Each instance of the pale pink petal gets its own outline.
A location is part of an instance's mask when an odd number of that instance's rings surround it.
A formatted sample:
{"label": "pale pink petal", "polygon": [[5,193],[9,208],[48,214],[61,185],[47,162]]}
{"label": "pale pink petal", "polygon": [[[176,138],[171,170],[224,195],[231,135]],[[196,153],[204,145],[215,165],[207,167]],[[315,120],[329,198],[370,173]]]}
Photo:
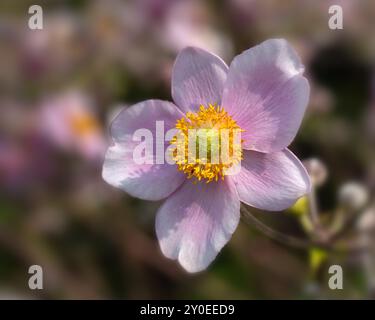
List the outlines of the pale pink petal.
{"label": "pale pink petal", "polygon": [[103,167],[103,179],[110,184],[127,192],[132,196],[146,200],[160,200],[167,197],[177,189],[185,179],[184,174],[177,170],[176,166],[167,164],[157,165],[146,164],[142,165],[134,164],[132,156],[132,146],[127,147],[116,144],[108,149]]}
{"label": "pale pink petal", "polygon": [[160,120],[164,121],[164,125],[165,131],[175,127],[176,121],[184,116],[184,115],[173,103],[166,101],[152,99],[141,102],[122,110],[115,118],[112,122],[111,127],[111,135],[114,142],[127,142],[132,140],[132,137],[135,131],[142,128],[148,129],[155,133],[155,123]]}
{"label": "pale pink petal", "polygon": [[254,151],[244,150],[244,158],[241,163],[241,168],[240,172],[232,177],[236,185],[239,197],[241,201],[249,205],[260,209],[272,211],[280,211],[292,206],[297,199],[310,192],[310,179],[305,169],[301,163],[291,151],[286,149],[273,153],[266,154]]}
{"label": "pale pink petal", "polygon": [[[158,100],[149,100],[137,104],[129,108],[122,111],[115,119],[112,124],[111,131],[114,145],[109,148],[106,154],[102,175],[104,180],[114,186],[122,189],[132,196],[147,200],[159,200],[165,198],[177,189],[185,179],[185,175],[176,169],[176,165],[164,164],[138,164],[133,161],[133,150],[140,143],[133,140],[133,133],[138,129],[144,128],[150,130],[153,134],[154,140],[156,137],[155,130],[156,126],[155,124],[156,120],[164,120],[165,130],[166,131],[173,127],[176,121],[182,116],[179,110],[171,103]],[[155,151],[153,155],[155,158]]]}
{"label": "pale pink petal", "polygon": [[295,52],[284,39],[272,39],[250,49],[235,57],[230,66],[223,94],[222,105],[225,109],[245,131],[242,135],[244,148],[264,152],[270,152],[282,150],[290,144],[294,138],[301,123],[309,98],[309,83],[302,75],[304,68]]}
{"label": "pale pink petal", "polygon": [[205,269],[211,263],[222,248],[230,239],[238,224],[240,216],[240,204],[234,184],[229,178],[227,180],[209,184],[203,183],[194,184],[191,180],[187,180],[174,194],[170,196],[158,211],[156,219],[156,231],[163,254],[169,258],[174,259],[178,259],[179,263],[189,272],[197,272]]}
{"label": "pale pink petal", "polygon": [[198,48],[188,47],[180,52],[176,59],[172,74],[172,96],[177,106],[184,112],[197,110],[200,105],[216,104],[220,104],[223,88],[227,73],[228,67],[220,58],[208,52]]}

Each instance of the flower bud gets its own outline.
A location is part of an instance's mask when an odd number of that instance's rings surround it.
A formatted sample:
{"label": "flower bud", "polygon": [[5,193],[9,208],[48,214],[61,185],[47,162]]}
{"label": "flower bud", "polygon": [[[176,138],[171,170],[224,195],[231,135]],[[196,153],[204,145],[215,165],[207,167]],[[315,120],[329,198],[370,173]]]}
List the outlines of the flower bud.
{"label": "flower bud", "polygon": [[323,162],[316,158],[309,158],[311,159],[304,160],[303,163],[311,179],[312,184],[317,187],[322,185],[326,181],[328,174],[327,168]]}
{"label": "flower bud", "polygon": [[361,216],[357,222],[357,227],[358,229],[363,231],[370,232],[375,231],[375,208],[368,208]]}
{"label": "flower bud", "polygon": [[368,191],[365,186],[355,182],[350,182],[345,184],[339,189],[338,198],[340,205],[349,209],[354,210],[358,210],[362,208],[368,201],[369,195]]}

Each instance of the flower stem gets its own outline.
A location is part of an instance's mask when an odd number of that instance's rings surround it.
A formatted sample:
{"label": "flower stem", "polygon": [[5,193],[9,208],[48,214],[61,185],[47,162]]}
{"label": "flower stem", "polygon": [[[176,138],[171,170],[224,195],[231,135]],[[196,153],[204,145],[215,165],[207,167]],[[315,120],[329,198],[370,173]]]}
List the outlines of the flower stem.
{"label": "flower stem", "polygon": [[313,225],[316,230],[320,225],[320,222],[318,213],[318,209],[316,195],[315,187],[313,186],[312,185],[310,193],[308,194],[309,212],[310,218]]}
{"label": "flower stem", "polygon": [[340,253],[360,253],[368,249],[361,244],[351,242],[347,242],[340,244],[331,240],[336,240],[342,234],[335,235],[338,237],[332,238],[325,238],[321,240],[307,239],[303,239],[294,237],[283,233],[279,231],[272,228],[264,223],[256,217],[250,212],[248,208],[243,205],[241,207],[242,217],[245,222],[250,225],[254,226],[259,231],[270,238],[280,243],[285,245],[290,246],[301,249],[309,249],[313,247],[317,247],[323,249]]}
{"label": "flower stem", "polygon": [[261,232],[276,241],[283,244],[299,248],[308,248],[314,245],[311,241],[298,238],[292,236],[286,235],[270,227],[254,216],[245,206],[241,206],[241,210],[243,214],[242,216],[246,223],[250,224],[257,228]]}

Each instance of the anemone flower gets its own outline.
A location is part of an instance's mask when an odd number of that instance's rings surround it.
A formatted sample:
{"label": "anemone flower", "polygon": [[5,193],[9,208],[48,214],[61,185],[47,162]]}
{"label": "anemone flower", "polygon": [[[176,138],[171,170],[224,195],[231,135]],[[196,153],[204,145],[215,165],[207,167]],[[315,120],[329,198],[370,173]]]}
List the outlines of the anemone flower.
{"label": "anemone flower", "polygon": [[[280,211],[290,207],[296,200],[310,191],[310,179],[304,167],[293,153],[286,148],[294,138],[301,123],[309,98],[309,83],[303,75],[304,68],[295,52],[284,39],[272,39],[247,50],[235,57],[229,67],[217,56],[198,48],[188,47],[180,52],[175,62],[172,74],[172,95],[174,103],[157,100],[149,100],[138,103],[121,112],[113,121],[111,129],[113,143],[108,149],[103,167],[103,177],[108,183],[125,191],[132,196],[147,200],[157,200],[166,199],[158,211],[156,218],[156,232],[161,250],[166,257],[177,260],[188,272],[196,272],[206,269],[230,238],[239,223],[240,215],[240,202],[263,210]],[[202,162],[197,158],[195,162],[187,164],[176,157],[174,163],[157,164],[153,163],[139,164],[134,162],[132,155],[139,144],[132,138],[135,131],[141,128],[147,128],[156,136],[156,120],[163,121],[166,130],[174,128],[184,134],[187,128],[203,128],[208,131],[216,129],[241,130],[240,151],[229,164]],[[238,174],[226,175],[225,170],[237,161],[242,161]],[[229,139],[229,144],[234,148],[234,139]],[[176,139],[172,138],[169,143],[174,143]]]}
{"label": "anemone flower", "polygon": [[41,107],[41,118],[43,119],[42,128],[43,133],[58,147],[67,151],[74,151],[81,155],[88,160],[95,160],[103,157],[106,146],[103,131],[92,107],[89,97],[78,91],[69,91],[56,96],[51,97],[45,100]]}

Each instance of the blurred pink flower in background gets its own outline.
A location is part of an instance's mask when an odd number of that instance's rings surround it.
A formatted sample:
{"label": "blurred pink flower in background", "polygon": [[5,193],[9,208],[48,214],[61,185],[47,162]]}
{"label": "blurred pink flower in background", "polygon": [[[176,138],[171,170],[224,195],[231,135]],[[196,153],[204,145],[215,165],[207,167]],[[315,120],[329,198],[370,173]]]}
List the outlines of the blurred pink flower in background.
{"label": "blurred pink flower in background", "polygon": [[5,190],[12,192],[20,192],[27,191],[31,193],[29,189],[32,185],[32,191],[52,175],[55,168],[54,164],[50,160],[50,149],[48,145],[41,136],[34,132],[28,132],[17,142],[10,139],[0,139],[0,183]]}
{"label": "blurred pink flower in background", "polygon": [[88,10],[87,24],[91,32],[92,43],[95,49],[96,55],[100,55],[100,60],[96,63],[105,70],[109,63],[113,63],[120,64],[145,83],[148,82],[158,81],[156,75],[159,73],[160,65],[166,58],[158,44],[159,39],[156,35],[156,30],[160,29],[161,19],[164,15],[171,1],[130,1],[126,2],[117,0],[102,1],[98,1],[93,1]]}
{"label": "blurred pink flower in background", "polygon": [[27,179],[27,173],[29,172],[30,166],[29,167],[30,160],[22,150],[21,148],[17,148],[16,146],[6,142],[0,140],[0,175],[3,185],[10,189],[19,188],[17,187],[24,183],[24,179]]}
{"label": "blurred pink flower in background", "polygon": [[48,139],[50,139],[56,146],[65,150],[77,152],[87,159],[97,159],[102,157],[105,151],[106,143],[101,125],[98,120],[94,111],[93,104],[90,98],[79,92],[72,91],[55,96],[47,98],[43,103],[41,107],[41,122],[42,130]]}
{"label": "blurred pink flower in background", "polygon": [[163,68],[169,67],[170,61],[169,54],[177,52],[187,46],[197,46],[229,59],[233,53],[233,44],[228,35],[217,28],[218,23],[213,18],[209,7],[206,3],[197,1],[182,1],[160,0],[156,1],[146,0],[130,2],[125,2],[117,0],[104,1],[93,1],[90,7],[87,23],[92,31],[92,42],[103,61],[116,61],[142,80],[145,87],[149,82],[160,82],[158,76],[163,76]]}
{"label": "blurred pink flower in background", "polygon": [[61,77],[74,69],[77,65],[85,60],[90,52],[90,44],[85,36],[83,24],[77,16],[72,13],[66,12],[57,13],[46,15],[44,23],[46,28],[37,32],[23,28],[17,33],[17,42],[20,68],[22,72],[27,76],[35,79],[47,72],[48,72],[49,80]]}
{"label": "blurred pink flower in background", "polygon": [[176,1],[170,6],[166,16],[160,39],[166,43],[171,48],[177,52],[188,46],[196,46],[216,54],[228,60],[233,54],[233,45],[230,39],[222,32],[217,28],[215,28],[212,19],[209,8],[204,3],[197,1]]}
{"label": "blurred pink flower in background", "polygon": [[[229,68],[220,58],[201,49],[189,47],[181,51],[176,60],[172,75],[172,96],[175,104],[159,100],[150,100],[139,103],[121,112],[112,123],[111,132],[114,144],[108,149],[103,167],[103,177],[109,184],[122,189],[131,195],[146,200],[159,200],[167,198],[156,215],[156,231],[162,252],[171,259],[177,259],[188,272],[197,272],[203,270],[212,262],[220,250],[230,239],[238,224],[240,216],[240,201],[263,210],[278,211],[286,209],[310,190],[310,179],[302,164],[287,148],[294,138],[301,123],[309,98],[309,83],[303,76],[304,68],[295,52],[284,39],[267,40],[235,57]],[[138,144],[133,139],[134,132],[141,128],[150,129],[155,138],[155,122],[163,119],[166,131],[175,127],[182,130],[178,125],[182,121],[193,123],[191,117],[192,112],[199,118],[199,128],[243,128],[242,156],[241,171],[237,174],[227,176],[223,170],[217,180],[211,178],[211,165],[185,168],[172,164],[135,164],[132,153]],[[223,108],[208,107],[212,104]],[[191,176],[197,179],[193,181],[189,180]]]}
{"label": "blurred pink flower in background", "polygon": [[40,134],[38,117],[34,109],[30,107],[30,104],[6,97],[2,97],[0,104],[2,112],[0,119],[0,184],[8,191],[14,192],[25,191],[32,185],[35,186],[42,182],[52,174],[54,165],[51,161],[51,149],[49,144],[44,137]]}

